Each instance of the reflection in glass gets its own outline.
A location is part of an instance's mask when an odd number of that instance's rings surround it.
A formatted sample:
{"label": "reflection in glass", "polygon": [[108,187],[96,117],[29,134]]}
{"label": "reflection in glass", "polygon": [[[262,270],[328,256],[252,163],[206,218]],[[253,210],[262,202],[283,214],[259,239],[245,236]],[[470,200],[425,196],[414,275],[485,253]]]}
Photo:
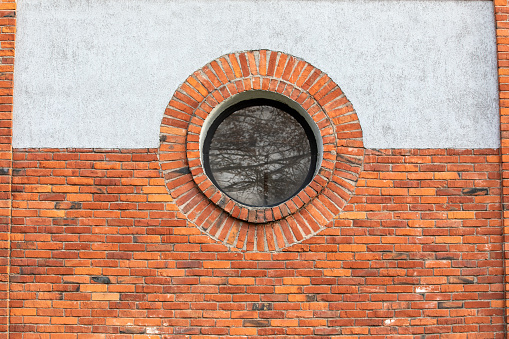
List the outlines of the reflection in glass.
{"label": "reflection in glass", "polygon": [[[252,105],[235,110],[210,128],[204,150],[209,176],[222,191],[235,200],[246,205],[255,206],[269,206],[278,204],[292,197],[306,184],[310,181],[316,161],[316,146],[314,142],[310,144],[310,130],[306,123],[296,112],[292,115],[283,110],[272,105]],[[303,125],[309,130],[306,132]]]}

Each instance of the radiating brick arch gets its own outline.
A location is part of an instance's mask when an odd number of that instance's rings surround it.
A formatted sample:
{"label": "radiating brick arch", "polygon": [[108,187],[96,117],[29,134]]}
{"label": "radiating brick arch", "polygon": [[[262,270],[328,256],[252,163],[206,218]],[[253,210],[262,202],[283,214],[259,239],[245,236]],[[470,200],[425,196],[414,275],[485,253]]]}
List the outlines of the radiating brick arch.
{"label": "radiating brick arch", "polygon": [[[309,238],[324,229],[334,217],[338,215],[352,195],[363,163],[364,152],[361,127],[354,109],[339,87],[323,72],[301,59],[281,52],[260,50],[224,55],[206,65],[189,76],[174,94],[165,111],[161,126],[161,143],[159,149],[159,159],[168,190],[183,214],[203,232],[230,248],[248,251],[278,251]],[[266,207],[255,207],[245,206],[231,199],[216,187],[204,172],[200,157],[200,134],[205,121],[215,107],[229,98],[250,91],[274,92],[295,102],[307,112],[319,128],[323,150],[322,162],[316,176],[303,190],[291,199],[276,206]]]}

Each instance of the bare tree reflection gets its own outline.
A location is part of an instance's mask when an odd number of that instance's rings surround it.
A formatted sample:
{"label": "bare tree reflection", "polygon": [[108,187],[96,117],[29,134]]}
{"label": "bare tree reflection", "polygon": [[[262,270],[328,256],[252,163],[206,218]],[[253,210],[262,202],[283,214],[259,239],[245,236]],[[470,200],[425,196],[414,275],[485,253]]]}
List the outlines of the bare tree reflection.
{"label": "bare tree reflection", "polygon": [[312,160],[310,143],[305,131],[296,119],[283,110],[270,106],[251,106],[236,111],[221,122],[211,140],[209,152],[209,166],[215,181],[224,192],[234,199],[245,204],[255,206],[271,206],[286,200],[295,194],[300,189],[309,173]]}

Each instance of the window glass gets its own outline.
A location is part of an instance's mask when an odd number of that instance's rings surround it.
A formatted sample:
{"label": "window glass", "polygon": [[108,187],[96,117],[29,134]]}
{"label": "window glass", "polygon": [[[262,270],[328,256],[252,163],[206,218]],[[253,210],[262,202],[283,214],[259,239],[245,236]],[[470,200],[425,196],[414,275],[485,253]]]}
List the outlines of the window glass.
{"label": "window glass", "polygon": [[313,133],[303,117],[284,104],[272,100],[256,99],[241,102],[229,108],[214,121],[208,131],[204,144],[203,157],[206,173],[216,186],[233,199],[243,204],[251,206],[269,206],[276,205],[291,198],[310,182],[315,172],[317,149]]}

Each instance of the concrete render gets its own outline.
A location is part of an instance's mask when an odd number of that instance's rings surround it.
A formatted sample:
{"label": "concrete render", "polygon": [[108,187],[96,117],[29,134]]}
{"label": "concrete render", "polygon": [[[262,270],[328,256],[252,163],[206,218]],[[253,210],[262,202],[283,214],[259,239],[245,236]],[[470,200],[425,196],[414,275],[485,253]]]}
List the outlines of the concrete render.
{"label": "concrete render", "polygon": [[53,147],[134,148],[159,147],[159,129],[164,110],[174,91],[192,72],[221,55],[237,51],[263,49],[281,51],[302,58],[328,74],[343,90],[354,106],[362,124],[365,146],[369,148],[495,148],[500,147],[494,13],[492,1],[352,1],[254,0],[250,1],[198,0],[173,1],[165,0],[18,0],[14,101],[14,147]]}

